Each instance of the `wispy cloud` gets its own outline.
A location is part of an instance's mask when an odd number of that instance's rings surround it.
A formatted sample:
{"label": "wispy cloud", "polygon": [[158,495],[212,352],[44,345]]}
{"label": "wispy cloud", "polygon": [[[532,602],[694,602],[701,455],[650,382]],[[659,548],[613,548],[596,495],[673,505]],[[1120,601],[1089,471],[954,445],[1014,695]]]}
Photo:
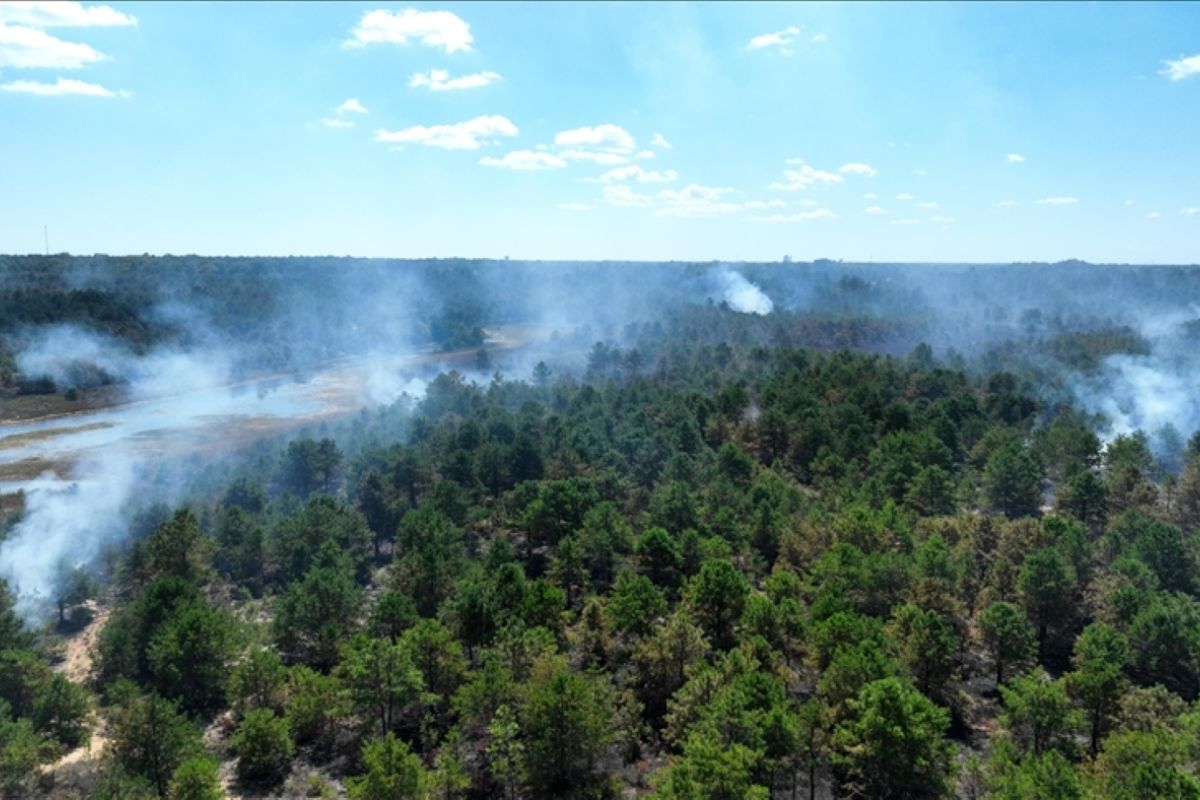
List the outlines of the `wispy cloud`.
{"label": "wispy cloud", "polygon": [[1006,156],[1006,161],[1009,163],[1022,163],[1026,161],[1025,157],[1017,153],[1007,153]]}
{"label": "wispy cloud", "polygon": [[671,149],[672,147],[671,143],[660,133],[657,132],[651,137],[650,144],[653,147],[661,149]]}
{"label": "wispy cloud", "polygon": [[416,144],[443,149],[462,150],[475,150],[499,137],[513,137],[519,134],[517,126],[508,118],[498,115],[483,115],[461,123],[426,126],[418,125],[394,131],[377,130],[374,137],[376,141],[395,144]]}
{"label": "wispy cloud", "polygon": [[1188,57],[1184,57],[1174,60],[1164,61],[1165,67],[1159,72],[1175,82],[1195,75],[1200,74],[1200,53]]}
{"label": "wispy cloud", "polygon": [[604,166],[611,166],[629,163],[629,156],[614,152],[577,149],[561,150],[559,154],[562,158],[572,161],[589,161]]}
{"label": "wispy cloud", "polygon": [[918,202],[917,205],[920,208],[929,210],[938,208],[938,203],[930,201]]}
{"label": "wispy cloud", "polygon": [[587,126],[566,130],[557,134],[555,138],[555,144],[562,147],[593,147],[624,151],[632,151],[636,149],[636,142],[633,136],[621,126],[610,123],[606,123],[595,126]]}
{"label": "wispy cloud", "polygon": [[84,7],[81,3],[68,0],[55,0],[51,2],[0,2],[0,23],[11,23],[38,28],[63,27],[101,27],[132,26],[137,24],[136,18],[105,5]]}
{"label": "wispy cloud", "polygon": [[657,194],[657,199],[665,205],[654,212],[658,217],[693,217],[712,216],[733,213],[741,210],[741,205],[727,200],[728,196],[735,192],[731,187],[710,187],[697,184],[691,184],[679,190],[664,189]]}
{"label": "wispy cloud", "polygon": [[877,216],[884,215],[888,213],[886,210],[879,206],[870,206],[864,209],[864,213]]}
{"label": "wispy cloud", "polygon": [[896,195],[895,199],[898,201],[911,201],[915,199],[914,195],[907,193],[901,193]]}
{"label": "wispy cloud", "polygon": [[327,117],[319,119],[319,123],[325,127],[337,129],[347,129],[352,128],[356,125],[353,121],[344,119]]}
{"label": "wispy cloud", "polygon": [[815,208],[810,210],[786,214],[777,214],[762,216],[751,216],[750,220],[755,222],[776,223],[799,223],[812,221],[837,219],[838,215],[826,208]]}
{"label": "wispy cloud", "polygon": [[357,98],[349,98],[336,109],[340,113],[353,113],[366,114],[368,111]]}
{"label": "wispy cloud", "polygon": [[803,190],[819,186],[827,186],[842,183],[844,179],[842,175],[824,170],[817,169],[799,159],[789,159],[787,163],[792,164],[799,164],[799,169],[784,170],[784,180],[771,183],[768,188],[774,190],[792,191]]}
{"label": "wispy cloud", "polygon": [[496,81],[501,79],[501,74],[491,71],[468,74],[451,78],[449,71],[441,69],[432,69],[426,73],[418,73],[411,76],[409,86],[413,88],[419,88],[424,87],[436,92],[464,90],[484,87]]}
{"label": "wispy cloud", "polygon": [[45,96],[62,96],[75,95],[108,98],[126,98],[131,96],[131,92],[123,91],[113,91],[101,85],[73,79],[60,78],[54,83],[20,80],[0,85],[0,91]]}
{"label": "wispy cloud", "polygon": [[1052,196],[1036,200],[1035,202],[1040,205],[1050,205],[1054,206],[1073,205],[1079,202],[1078,198],[1071,196]]}
{"label": "wispy cloud", "polygon": [[930,222],[936,224],[949,224],[954,222],[954,218],[947,216],[935,215],[930,217]]}
{"label": "wispy cloud", "polygon": [[479,163],[486,166],[524,171],[538,171],[565,168],[568,163],[560,157],[547,152],[528,150],[511,151],[502,157],[484,157]]}
{"label": "wispy cloud", "polygon": [[793,44],[796,38],[803,32],[803,28],[796,26],[790,26],[781,30],[758,35],[751,38],[747,45],[747,49],[755,50],[773,49],[783,54],[791,53],[789,46]]}
{"label": "wispy cloud", "polygon": [[611,184],[603,187],[602,196],[605,201],[612,205],[624,207],[643,207],[651,205],[655,200],[652,196],[636,191],[626,184]]}
{"label": "wispy cloud", "polygon": [[1144,215],[1148,219],[1156,219],[1161,216],[1160,212],[1149,212]]}
{"label": "wispy cloud", "polygon": [[670,169],[661,171],[647,170],[636,164],[614,168],[591,180],[603,183],[610,183],[628,181],[640,183],[670,183],[678,179],[678,172]]}
{"label": "wispy cloud", "polygon": [[0,67],[55,69],[75,69],[104,60],[108,57],[86,44],[66,41],[38,29],[21,26],[0,24]]}
{"label": "wispy cloud", "polygon": [[351,33],[351,38],[344,42],[345,47],[363,47],[369,44],[386,43],[405,45],[412,41],[431,47],[443,49],[447,53],[470,50],[473,40],[468,23],[450,11],[421,11],[410,7],[399,11],[379,9],[366,12]]}
{"label": "wispy cloud", "polygon": [[877,170],[868,164],[859,162],[854,162],[845,164],[839,168],[839,172],[846,175],[864,176],[871,177],[877,175]]}
{"label": "wispy cloud", "polygon": [[1187,207],[1179,209],[1179,215],[1190,216],[1195,216],[1200,214],[1200,208],[1194,207]]}

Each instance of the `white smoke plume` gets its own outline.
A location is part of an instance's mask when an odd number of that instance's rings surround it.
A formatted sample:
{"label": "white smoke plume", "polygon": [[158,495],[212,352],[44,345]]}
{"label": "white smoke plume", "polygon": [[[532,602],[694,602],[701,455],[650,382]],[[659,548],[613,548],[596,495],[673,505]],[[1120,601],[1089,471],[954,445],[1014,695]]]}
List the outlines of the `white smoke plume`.
{"label": "white smoke plume", "polygon": [[771,299],[757,286],[740,273],[727,267],[724,267],[714,273],[717,295],[732,309],[740,313],[748,313],[760,315],[766,315],[772,312],[774,305]]}

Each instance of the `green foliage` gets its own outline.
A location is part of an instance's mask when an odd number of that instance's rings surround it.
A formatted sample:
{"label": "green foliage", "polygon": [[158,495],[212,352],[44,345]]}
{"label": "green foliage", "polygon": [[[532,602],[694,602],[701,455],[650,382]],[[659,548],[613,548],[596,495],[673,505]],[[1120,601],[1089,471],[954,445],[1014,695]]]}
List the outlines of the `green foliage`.
{"label": "green foliage", "polygon": [[229,699],[235,710],[244,714],[247,710],[268,708],[278,712],[282,710],[287,676],[287,671],[279,657],[273,650],[262,648],[253,648],[235,665],[229,676],[228,689]]}
{"label": "green foliage", "polygon": [[1042,467],[1036,455],[1017,439],[1012,439],[994,452],[988,460],[983,475],[984,490],[989,501],[995,509],[1011,518],[1037,515],[1041,504]]}
{"label": "green foliage", "polygon": [[403,715],[413,715],[425,689],[422,673],[413,662],[411,649],[402,643],[394,643],[360,634],[345,647],[343,660],[336,671],[345,686],[355,710],[371,721],[373,727],[383,734],[394,730]]}
{"label": "green foliage", "polygon": [[408,745],[389,732],[382,738],[367,742],[363,748],[364,775],[350,778],[347,782],[348,793],[352,800],[420,800],[425,797],[425,789],[430,779],[417,756],[411,752]]}
{"label": "green foliage", "polygon": [[226,681],[235,646],[235,632],[231,618],[203,603],[197,602],[180,609],[160,626],[149,643],[147,654],[152,685],[163,696],[178,699],[185,710],[192,712],[207,712],[218,708],[224,703]]}
{"label": "green foliage", "polygon": [[269,709],[252,709],[246,713],[230,740],[232,749],[237,758],[237,774],[242,781],[274,783],[280,781],[289,770],[294,751],[294,746],[287,721]]}
{"label": "green foliage", "polygon": [[317,553],[312,566],[300,581],[290,584],[278,603],[273,623],[276,642],[286,657],[320,668],[329,669],[336,663],[339,646],[351,633],[362,603],[362,594],[352,578],[350,562],[332,541],[326,541]]}
{"label": "green foliage", "polygon": [[727,649],[735,643],[734,626],[741,618],[749,586],[741,572],[730,562],[723,560],[705,562],[697,576],[688,583],[686,594],[687,605],[714,645],[719,648]]}
{"label": "green foliage", "polygon": [[1189,758],[1184,741],[1164,731],[1143,732],[1131,731],[1112,735],[1105,741],[1103,750],[1092,765],[1091,780],[1094,795],[1109,800],[1141,800],[1146,797],[1161,800],[1194,800],[1200,797],[1200,781],[1187,768]]}
{"label": "green foliage", "polygon": [[640,635],[649,631],[655,620],[664,615],[668,607],[666,597],[647,576],[623,570],[617,577],[608,611],[616,629]]}
{"label": "green foliage", "polygon": [[14,719],[9,716],[10,709],[5,701],[0,700],[0,796],[14,798],[32,796],[38,775],[38,769],[43,759],[43,744],[28,719]]}
{"label": "green foliage", "polygon": [[172,776],[168,793],[169,800],[221,800],[226,796],[219,777],[219,764],[215,759],[206,757],[193,757],[182,762]]}
{"label": "green foliage", "polygon": [[167,793],[172,776],[182,762],[200,752],[200,731],[179,709],[177,704],[152,693],[140,694],[131,684],[121,682],[110,690],[109,730],[110,742],[108,750],[117,766],[128,773],[145,779],[160,794]]}
{"label": "green foliage", "polygon": [[1027,800],[1034,798],[1041,800],[1081,800],[1085,797],[1083,780],[1077,768],[1056,750],[1051,750],[1041,755],[1029,754],[1021,755],[1011,742],[1001,740],[996,743],[987,767],[987,800]]}
{"label": "green foliage", "polygon": [[995,667],[995,678],[997,685],[1003,682],[1005,667],[1010,665],[1019,664],[1033,657],[1036,652],[1036,633],[1022,611],[1012,603],[1001,601],[992,604],[981,613],[979,620],[980,629],[985,644],[991,653]]}
{"label": "green foliage", "polygon": [[521,728],[525,735],[525,767],[532,796],[540,798],[584,797],[600,783],[599,762],[607,744],[613,737],[611,718],[614,702],[611,690],[597,679],[558,668],[545,675],[535,675],[528,685],[521,713]]}
{"label": "green foliage", "polygon": [[1000,720],[1021,752],[1040,756],[1054,748],[1069,755],[1072,751],[1072,737],[1082,725],[1081,715],[1072,707],[1062,681],[1053,681],[1043,670],[1036,670],[1030,674],[1013,678],[1009,683],[999,687],[1004,707]]}
{"label": "green foliage", "polygon": [[834,760],[844,789],[875,798],[934,798],[946,796],[949,792],[953,769],[952,760],[953,748],[945,738],[949,720],[947,712],[897,678],[886,678],[865,685],[849,704],[850,716],[838,726],[834,735]]}
{"label": "green foliage", "polygon": [[754,783],[754,768],[760,758],[759,754],[740,744],[726,745],[713,737],[697,733],[688,739],[681,758],[669,768],[656,796],[662,800],[688,800],[701,797],[713,800],[766,800],[770,795],[767,787]]}
{"label": "green foliage", "polygon": [[88,716],[90,711],[89,695],[82,686],[69,680],[61,675],[54,675],[39,689],[33,703],[31,718],[35,728],[67,748],[76,748],[86,742],[89,732]]}

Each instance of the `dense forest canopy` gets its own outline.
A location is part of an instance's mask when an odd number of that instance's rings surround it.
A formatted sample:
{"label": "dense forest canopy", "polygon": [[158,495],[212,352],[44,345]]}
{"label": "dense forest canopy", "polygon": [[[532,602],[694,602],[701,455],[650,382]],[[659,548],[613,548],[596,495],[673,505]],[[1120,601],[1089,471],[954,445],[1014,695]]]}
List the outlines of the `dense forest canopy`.
{"label": "dense forest canopy", "polygon": [[[385,798],[1050,798],[1200,798],[1200,420],[1190,396],[1200,269],[1085,265],[626,264],[67,257],[0,257],[0,366],[10,395],[123,387],[157,352],[231,353],[232,375],[315,368],[331,360],[415,348],[476,351],[475,360],[432,377],[422,394],[207,454],[140,463],[120,529],[87,563],[64,563],[37,617],[12,579],[0,592],[0,796],[122,798],[247,796]],[[489,351],[488,332],[506,325],[541,325],[552,333],[520,349]],[[32,497],[4,521],[0,561],[40,508]],[[79,642],[88,641],[86,668],[72,671]]]}

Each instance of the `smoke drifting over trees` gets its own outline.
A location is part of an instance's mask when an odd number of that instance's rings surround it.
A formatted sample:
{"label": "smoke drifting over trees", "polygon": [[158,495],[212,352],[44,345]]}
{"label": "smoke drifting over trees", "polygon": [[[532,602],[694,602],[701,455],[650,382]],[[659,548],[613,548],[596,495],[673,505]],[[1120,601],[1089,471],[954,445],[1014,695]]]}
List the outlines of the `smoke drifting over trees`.
{"label": "smoke drifting over trees", "polygon": [[[1190,533],[1200,521],[1200,411],[1192,396],[1200,371],[1200,269],[1059,264],[979,265],[586,263],[73,257],[0,259],[0,404],[0,493],[23,492],[0,537],[0,638],[85,609],[93,574],[112,588],[95,674],[115,736],[103,778],[121,791],[216,780],[208,754],[238,759],[223,772],[288,794],[295,762],[318,764],[352,792],[398,779],[451,798],[599,796],[650,783],[662,798],[713,796],[717,781],[736,797],[787,797],[800,790],[946,797],[955,787],[955,751],[986,754],[979,780],[997,792],[1013,774],[1041,782],[1041,757],[1098,797],[1126,768],[1103,761],[1136,723],[1115,698],[1131,684],[1194,700],[1194,592],[1200,572]],[[86,726],[77,708],[52,725],[35,710],[72,689],[29,677],[27,707],[0,713],[30,727],[0,730],[0,748],[39,736],[56,748],[75,746]],[[152,722],[172,731],[150,770],[130,743]],[[220,745],[202,744],[196,724],[227,713],[236,730]],[[1030,733],[1041,706],[1060,709],[1054,731]],[[981,714],[1001,732],[984,749],[970,719]],[[1080,760],[1084,734],[1097,761]]]}

